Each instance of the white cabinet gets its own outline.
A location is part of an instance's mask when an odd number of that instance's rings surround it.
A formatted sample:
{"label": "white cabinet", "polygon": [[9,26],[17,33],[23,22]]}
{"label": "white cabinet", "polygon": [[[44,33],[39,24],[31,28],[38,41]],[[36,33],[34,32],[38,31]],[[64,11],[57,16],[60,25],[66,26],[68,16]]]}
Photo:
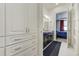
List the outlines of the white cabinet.
{"label": "white cabinet", "polygon": [[[7,36],[6,39],[6,45],[9,47],[6,47],[6,55],[17,55],[15,54],[19,55],[17,54],[22,53],[21,51],[25,50],[28,51],[24,54],[26,55],[37,55],[37,50],[38,46],[37,42],[38,44],[37,39],[37,25],[38,27],[37,22],[37,15],[38,17],[37,12],[37,4],[6,4],[6,35],[10,35],[12,36]],[[22,36],[18,34],[20,34],[24,35]],[[24,36],[25,33],[27,36]]]}
{"label": "white cabinet", "polygon": [[4,43],[5,45],[4,41],[4,37],[0,37],[0,56],[4,56]]}
{"label": "white cabinet", "polygon": [[4,4],[2,3],[0,3],[0,36],[5,36],[5,32],[4,34],[5,30],[5,23],[4,10]]}
{"label": "white cabinet", "polygon": [[39,17],[37,11],[38,13],[38,8],[37,4],[32,4],[18,3],[11,3],[1,4],[0,2],[0,56],[3,55],[12,56],[10,55],[15,55],[19,56],[17,55],[29,56],[38,55],[38,51],[39,53],[38,48],[39,50],[38,45],[38,18],[36,17]]}
{"label": "white cabinet", "polygon": [[20,3],[22,4],[18,3],[19,4],[15,3],[7,3],[6,6],[6,35],[11,35],[18,34],[22,34],[26,32],[25,18],[25,13],[24,15],[25,11],[25,4]]}
{"label": "white cabinet", "polygon": [[0,56],[4,56],[4,48],[0,48]]}
{"label": "white cabinet", "polygon": [[20,53],[13,55],[14,56],[18,56],[16,55],[21,56],[37,56],[37,47],[31,47],[31,49],[27,49],[23,51]]}
{"label": "white cabinet", "polygon": [[26,34],[21,34],[23,35],[15,35],[17,36],[13,35],[15,36],[10,36],[6,37],[6,45],[16,44],[17,43],[22,42],[28,40],[28,38]]}
{"label": "white cabinet", "polygon": [[[30,4],[26,7],[30,7],[28,9],[28,15],[27,26],[29,33],[33,34],[31,33],[37,33],[37,26],[38,28],[37,22],[38,18],[37,20],[38,13],[37,15],[37,4]],[[27,15],[27,12],[26,13]]]}
{"label": "white cabinet", "polygon": [[4,8],[4,4],[2,3],[0,3],[0,56],[4,56],[4,42],[5,36],[4,38],[5,34],[5,14],[4,16],[5,13]]}
{"label": "white cabinet", "polygon": [[[19,42],[21,43],[16,44],[6,47],[6,55],[13,55],[18,53],[22,51],[34,48],[34,50],[37,50],[37,43],[33,40],[31,39],[23,42]],[[33,50],[32,49],[32,51],[33,51]],[[36,53],[37,53],[37,52],[36,51]]]}
{"label": "white cabinet", "polygon": [[5,37],[0,37],[0,48],[5,46]]}

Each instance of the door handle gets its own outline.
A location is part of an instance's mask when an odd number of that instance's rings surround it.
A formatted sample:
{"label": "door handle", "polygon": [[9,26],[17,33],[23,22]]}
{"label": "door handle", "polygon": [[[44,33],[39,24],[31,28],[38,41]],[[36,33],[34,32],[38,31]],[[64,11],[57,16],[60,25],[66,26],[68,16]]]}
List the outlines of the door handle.
{"label": "door handle", "polygon": [[18,41],[23,39],[14,39],[14,41]]}
{"label": "door handle", "polygon": [[26,32],[29,33],[30,32],[29,28],[26,28]]}

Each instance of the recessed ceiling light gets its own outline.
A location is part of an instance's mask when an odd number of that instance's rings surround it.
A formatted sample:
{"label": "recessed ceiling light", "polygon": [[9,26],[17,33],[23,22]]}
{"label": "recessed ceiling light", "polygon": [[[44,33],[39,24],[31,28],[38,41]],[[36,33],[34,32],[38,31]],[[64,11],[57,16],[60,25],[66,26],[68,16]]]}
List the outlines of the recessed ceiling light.
{"label": "recessed ceiling light", "polygon": [[57,6],[59,3],[56,3]]}

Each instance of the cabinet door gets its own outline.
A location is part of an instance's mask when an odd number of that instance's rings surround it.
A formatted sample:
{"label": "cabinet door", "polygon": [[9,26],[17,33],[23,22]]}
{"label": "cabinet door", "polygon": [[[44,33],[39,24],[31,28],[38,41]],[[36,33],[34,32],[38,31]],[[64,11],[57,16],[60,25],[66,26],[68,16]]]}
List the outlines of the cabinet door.
{"label": "cabinet door", "polygon": [[5,37],[0,37],[0,56],[4,56],[4,49],[5,47],[4,46],[5,42],[4,44]]}
{"label": "cabinet door", "polygon": [[[28,17],[27,24],[28,37],[30,39],[36,40],[35,41],[35,43],[38,42],[38,37],[37,39],[38,35],[37,33],[39,32],[37,32],[38,26],[37,21],[38,21],[37,17],[38,17],[37,11],[38,13],[37,7],[38,9],[37,4],[29,4],[27,5],[28,7],[28,15],[27,19]],[[34,45],[37,46],[39,44]],[[33,55],[35,54],[30,53]],[[37,47],[36,47],[37,49],[39,48]],[[37,51],[36,54],[38,53]],[[27,15],[27,12],[26,13]],[[35,39],[33,39],[33,38],[34,38]]]}
{"label": "cabinet door", "polygon": [[4,22],[5,23],[4,11],[4,4],[2,3],[0,3],[0,36],[4,36],[5,35],[4,30],[5,26]]}
{"label": "cabinet door", "polygon": [[4,56],[4,48],[0,48],[0,56]]}
{"label": "cabinet door", "polygon": [[37,4],[30,4],[28,5],[29,9],[28,7],[29,12],[28,10],[29,14],[28,15],[28,21],[27,19],[28,23],[28,25],[27,23],[29,33],[33,34],[31,33],[37,33],[37,25],[38,27],[37,22],[37,15],[38,17],[37,12]]}
{"label": "cabinet door", "polygon": [[10,3],[12,4],[8,3],[6,5],[6,31],[7,35],[21,34],[25,33],[26,31],[25,18],[25,4],[20,3],[16,4],[18,3]]}

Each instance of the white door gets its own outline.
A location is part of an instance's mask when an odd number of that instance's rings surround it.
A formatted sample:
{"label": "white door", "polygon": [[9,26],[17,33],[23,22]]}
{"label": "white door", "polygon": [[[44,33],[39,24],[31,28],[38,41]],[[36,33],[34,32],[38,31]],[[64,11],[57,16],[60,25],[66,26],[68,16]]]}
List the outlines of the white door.
{"label": "white door", "polygon": [[37,15],[38,17],[37,12],[37,4],[29,4],[28,7],[29,7],[28,10],[29,14],[28,12],[28,19],[27,23],[28,21],[27,25],[29,33],[37,33],[37,25],[38,27],[37,22]]}
{"label": "white door", "polygon": [[6,5],[6,34],[8,35],[21,34],[22,34],[26,32],[25,19],[25,10],[24,7],[25,9],[25,4],[19,3],[21,4],[17,3],[19,4],[15,3],[10,3],[12,4],[8,3]]}
{"label": "white door", "polygon": [[4,4],[2,3],[0,3],[0,36],[4,36],[5,34],[4,27],[5,29],[5,23],[4,10]]}
{"label": "white door", "polygon": [[[32,39],[34,36],[36,39],[36,41],[38,36],[37,35],[38,35],[37,28],[38,28],[38,25],[37,22],[38,22],[37,16],[38,17],[38,14],[37,14],[37,4],[26,4],[27,8],[26,8],[27,11],[26,11],[26,15],[28,15],[27,19],[29,19],[27,20],[27,33],[28,33],[28,37],[29,37],[29,39]],[[28,12],[27,12],[28,11]]]}
{"label": "white door", "polygon": [[[28,19],[26,23],[27,23],[27,27],[28,39],[30,39],[35,40],[31,42],[34,42],[32,45],[35,43],[36,45],[35,44],[36,48],[35,47],[36,53],[35,51],[36,55],[38,53],[37,48],[38,50],[38,34],[37,30],[38,26],[37,21],[38,21],[37,16],[38,16],[37,11],[37,4],[26,4],[26,10],[28,10],[24,13],[28,16],[26,16],[27,18],[25,19]],[[33,54],[32,53],[32,55],[33,55]]]}

